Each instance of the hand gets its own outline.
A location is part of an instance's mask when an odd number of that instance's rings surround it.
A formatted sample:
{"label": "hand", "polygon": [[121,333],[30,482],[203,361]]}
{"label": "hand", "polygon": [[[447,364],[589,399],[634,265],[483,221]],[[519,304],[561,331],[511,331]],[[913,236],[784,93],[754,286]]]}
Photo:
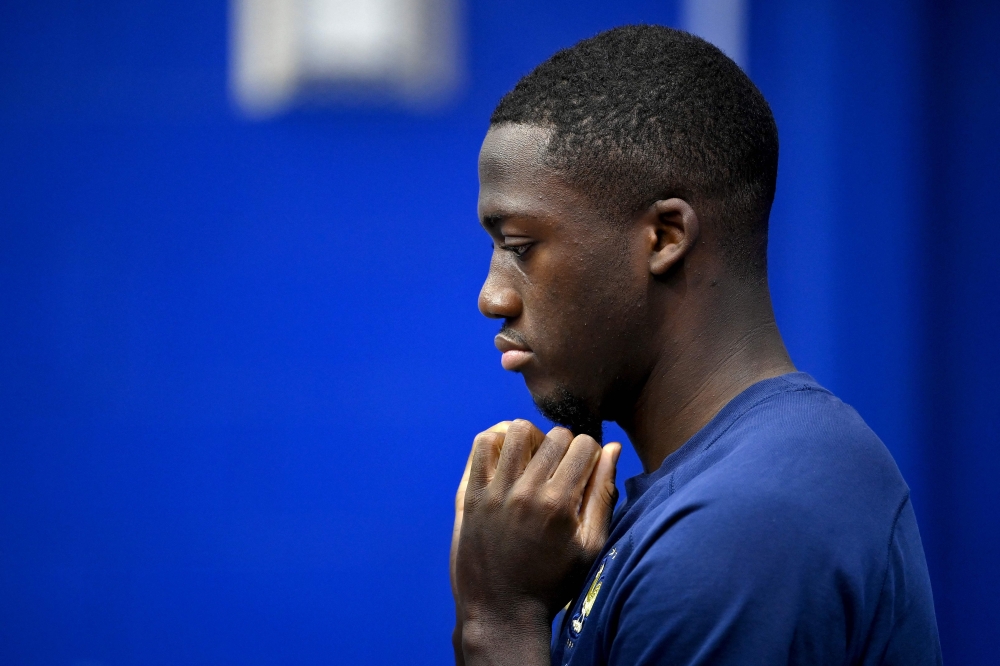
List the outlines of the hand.
{"label": "hand", "polygon": [[[486,647],[499,649],[521,664],[531,663],[518,654],[516,643],[523,638],[539,658],[547,656],[549,627],[556,612],[578,591],[592,562],[603,547],[617,495],[614,484],[615,466],[621,446],[613,442],[602,449],[589,435],[575,437],[565,428],[555,428],[546,435],[527,421],[520,420],[479,434],[475,443],[465,480],[464,515],[456,517],[457,540],[453,541],[453,582],[466,657]],[[494,639],[503,637],[500,648]],[[491,661],[500,655],[490,654]]]}

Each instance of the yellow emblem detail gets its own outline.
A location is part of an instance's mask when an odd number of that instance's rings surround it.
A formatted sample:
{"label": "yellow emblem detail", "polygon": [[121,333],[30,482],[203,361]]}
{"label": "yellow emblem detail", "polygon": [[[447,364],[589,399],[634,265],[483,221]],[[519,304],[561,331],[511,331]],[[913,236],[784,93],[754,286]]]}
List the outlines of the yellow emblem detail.
{"label": "yellow emblem detail", "polygon": [[590,613],[602,586],[602,581],[601,577],[606,563],[602,562],[588,591],[581,606],[581,610],[578,617],[572,620],[573,629],[577,633],[581,632],[583,627],[584,622]]}

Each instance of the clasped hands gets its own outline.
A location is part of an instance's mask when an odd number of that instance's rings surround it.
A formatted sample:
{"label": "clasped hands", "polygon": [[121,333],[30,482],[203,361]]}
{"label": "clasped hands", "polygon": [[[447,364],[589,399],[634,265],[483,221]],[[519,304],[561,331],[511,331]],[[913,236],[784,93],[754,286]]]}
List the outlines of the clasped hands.
{"label": "clasped hands", "polygon": [[546,434],[526,420],[499,423],[476,437],[457,495],[450,563],[452,588],[456,604],[455,654],[458,664],[547,664],[551,621],[582,587],[585,575],[607,539],[610,520],[617,499],[615,468],[622,446],[615,442],[602,447],[588,435],[573,436],[569,430],[557,426]]}

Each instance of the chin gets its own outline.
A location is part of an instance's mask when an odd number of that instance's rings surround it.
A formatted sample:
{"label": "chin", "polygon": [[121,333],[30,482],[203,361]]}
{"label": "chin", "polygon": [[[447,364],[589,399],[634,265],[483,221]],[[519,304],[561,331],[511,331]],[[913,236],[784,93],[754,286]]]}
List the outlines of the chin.
{"label": "chin", "polygon": [[543,416],[553,422],[569,429],[576,435],[585,434],[594,438],[598,443],[602,443],[603,435],[602,420],[597,410],[593,408],[589,401],[567,384],[555,383],[544,392],[534,391],[529,384],[529,389],[536,407]]}

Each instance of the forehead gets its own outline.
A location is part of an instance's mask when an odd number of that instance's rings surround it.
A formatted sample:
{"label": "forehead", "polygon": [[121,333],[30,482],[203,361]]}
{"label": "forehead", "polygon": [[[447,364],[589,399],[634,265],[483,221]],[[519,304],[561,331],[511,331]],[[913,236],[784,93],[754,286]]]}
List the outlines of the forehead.
{"label": "forehead", "polygon": [[525,170],[537,170],[544,167],[543,160],[545,147],[547,147],[550,131],[539,126],[516,124],[507,124],[496,127],[491,127],[483,141],[479,157],[479,178],[492,180],[509,176]]}
{"label": "forehead", "polygon": [[478,207],[481,220],[490,217],[523,216],[560,218],[572,210],[579,211],[586,203],[580,194],[569,186],[556,170],[545,163],[545,152],[551,130],[536,126],[509,124],[491,128],[484,140],[479,157],[479,175],[480,187]]}

